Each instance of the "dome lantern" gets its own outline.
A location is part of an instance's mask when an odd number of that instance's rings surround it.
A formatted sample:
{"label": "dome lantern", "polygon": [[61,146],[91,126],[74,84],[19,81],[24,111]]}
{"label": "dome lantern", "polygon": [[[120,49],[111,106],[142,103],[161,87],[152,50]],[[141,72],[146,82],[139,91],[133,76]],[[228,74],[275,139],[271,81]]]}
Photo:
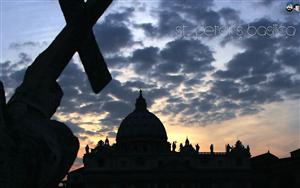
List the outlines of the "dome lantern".
{"label": "dome lantern", "polygon": [[140,88],[140,94],[138,98],[136,99],[135,108],[136,111],[142,111],[147,110],[147,105],[146,101],[143,96],[142,94],[142,90]]}

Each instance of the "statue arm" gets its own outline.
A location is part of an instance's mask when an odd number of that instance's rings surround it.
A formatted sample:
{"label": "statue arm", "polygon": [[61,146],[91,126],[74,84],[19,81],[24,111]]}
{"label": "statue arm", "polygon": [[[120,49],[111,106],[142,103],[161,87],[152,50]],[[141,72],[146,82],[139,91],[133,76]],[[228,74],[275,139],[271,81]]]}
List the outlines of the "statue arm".
{"label": "statue arm", "polygon": [[[82,13],[75,12],[75,24],[67,24],[50,45],[47,49],[42,52],[27,69],[22,83],[12,98],[10,99],[9,104],[13,103],[15,101],[22,101],[43,112],[46,117],[51,117],[55,111],[59,104],[62,96],[62,92],[56,81],[77,50],[79,52],[89,79],[92,80],[92,85],[95,92],[99,92],[111,79],[111,77],[103,58],[100,52],[93,34],[92,29],[93,25],[113,0],[98,1],[100,0],[89,0],[85,3],[80,1],[62,0],[59,2],[68,2],[82,3],[85,5],[79,4],[77,5],[81,7]],[[68,11],[73,12],[71,7],[69,7]],[[84,6],[89,8],[92,10],[87,10]],[[75,10],[78,10],[75,4]],[[86,19],[82,19],[80,16],[84,17]]]}
{"label": "statue arm", "polygon": [[[77,20],[74,20],[75,24],[67,24],[45,51],[41,53],[27,70],[23,81],[30,80],[30,84],[36,80],[53,80],[57,80],[57,79],[73,56],[76,51],[78,51],[83,64],[94,91],[97,93],[112,79],[107,68],[103,57],[96,42],[92,29],[92,27],[112,2],[112,0],[98,1],[100,0],[90,0],[82,4],[81,13],[76,13]],[[70,7],[62,6],[69,1],[60,0],[61,7],[66,18],[68,13],[73,11]],[[74,11],[78,11],[78,7],[75,6]],[[48,78],[42,78],[46,76]],[[81,6],[81,4],[77,5]]]}

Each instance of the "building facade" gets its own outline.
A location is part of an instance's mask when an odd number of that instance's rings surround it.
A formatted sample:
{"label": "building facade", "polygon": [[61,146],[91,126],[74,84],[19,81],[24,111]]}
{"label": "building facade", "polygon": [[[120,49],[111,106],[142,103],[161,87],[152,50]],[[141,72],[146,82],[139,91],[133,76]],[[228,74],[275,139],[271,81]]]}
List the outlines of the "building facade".
{"label": "building facade", "polygon": [[[178,146],[173,141],[172,145],[168,140],[167,134],[163,124],[154,114],[148,111],[147,104],[140,90],[140,94],[136,101],[134,111],[124,118],[120,125],[116,138],[116,143],[111,145],[108,139],[99,142],[95,148],[91,149],[87,146],[85,154],[83,158],[84,167],[69,173],[67,181],[66,187],[71,188],[176,188],[252,188],[254,182],[262,183],[266,180],[257,175],[256,177],[253,167],[249,146],[244,146],[241,141],[237,141],[233,146],[228,145],[224,148],[224,152],[215,152],[212,144],[209,151],[203,152],[198,144],[194,147],[187,138],[185,143]],[[254,163],[259,167],[260,163]]]}

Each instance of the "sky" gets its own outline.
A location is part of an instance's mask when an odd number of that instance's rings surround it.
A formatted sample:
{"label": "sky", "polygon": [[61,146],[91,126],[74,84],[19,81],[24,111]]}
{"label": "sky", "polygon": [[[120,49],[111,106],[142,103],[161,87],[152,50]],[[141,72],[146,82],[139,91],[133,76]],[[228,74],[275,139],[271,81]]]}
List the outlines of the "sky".
{"label": "sky", "polygon": [[[253,157],[268,151],[280,157],[288,157],[290,151],[300,148],[300,124],[299,120],[300,110],[300,73],[300,12],[287,12],[285,8],[287,0],[260,0],[256,1],[230,0],[115,0],[93,28],[96,38],[113,78],[109,85],[97,95],[93,93],[79,59],[76,54],[58,80],[64,93],[61,105],[53,117],[69,126],[80,141],[81,146],[72,169],[82,166],[82,158],[85,146],[95,147],[98,141],[108,137],[113,144],[119,124],[134,108],[135,99],[139,96],[139,89],[143,89],[143,94],[147,101],[148,109],[159,117],[167,131],[169,141],[183,142],[188,137],[192,144],[199,144],[202,151],[209,151],[210,144],[214,144],[216,151],[225,151],[225,144],[234,144],[238,139],[250,146]],[[45,49],[64,26],[65,22],[57,1],[53,0],[1,0],[1,15],[0,78],[4,84],[8,100],[17,86],[21,83],[26,67],[32,63],[36,56]]]}

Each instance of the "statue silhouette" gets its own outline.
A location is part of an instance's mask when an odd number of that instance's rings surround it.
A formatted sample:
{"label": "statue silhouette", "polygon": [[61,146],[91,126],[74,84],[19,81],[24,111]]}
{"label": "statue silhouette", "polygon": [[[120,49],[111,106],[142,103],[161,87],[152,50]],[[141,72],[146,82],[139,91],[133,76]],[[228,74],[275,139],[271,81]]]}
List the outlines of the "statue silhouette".
{"label": "statue silhouette", "polygon": [[214,145],[212,143],[210,146],[210,151],[212,155],[214,152]]}
{"label": "statue silhouette", "polygon": [[85,150],[86,154],[89,154],[90,152],[90,150],[89,145],[86,145]]}
{"label": "statue silhouette", "polygon": [[92,27],[107,8],[111,4],[112,0],[81,0],[59,0],[60,5],[66,20],[67,24],[45,51],[40,54],[28,68],[25,73],[23,81],[6,105],[4,90],[2,83],[0,81],[0,133],[1,141],[0,148],[6,160],[0,173],[0,188],[51,188],[56,187],[63,177],[64,178],[76,158],[79,145],[78,139],[73,134],[71,130],[63,123],[50,119],[58,107],[60,103],[63,93],[60,87],[56,81],[76,51],[78,52],[94,92],[98,93],[106,86],[111,79],[111,77],[96,42],[92,31]]}
{"label": "statue silhouette", "polygon": [[196,152],[199,153],[200,148],[199,144],[196,144],[195,149],[196,147]]}
{"label": "statue silhouette", "polygon": [[175,153],[176,147],[176,142],[175,140],[172,144],[172,151],[174,151]]}

